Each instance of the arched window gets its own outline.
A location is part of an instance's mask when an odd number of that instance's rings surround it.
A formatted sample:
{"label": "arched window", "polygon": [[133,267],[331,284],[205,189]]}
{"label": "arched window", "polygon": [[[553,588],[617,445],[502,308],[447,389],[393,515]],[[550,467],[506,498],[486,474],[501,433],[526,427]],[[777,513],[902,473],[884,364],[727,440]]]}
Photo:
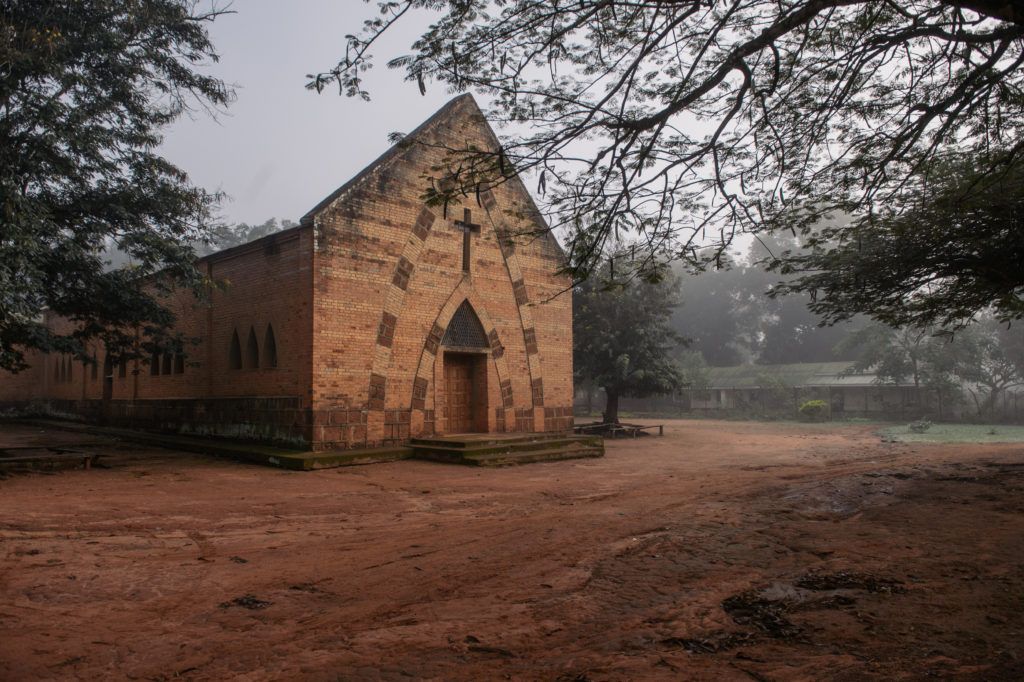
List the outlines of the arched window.
{"label": "arched window", "polygon": [[73,358],[68,357],[66,360],[65,372],[64,379],[66,383],[71,383],[73,375],[73,365],[74,363]]}
{"label": "arched window", "polygon": [[91,380],[95,381],[98,377],[98,360],[95,352],[92,357],[91,372]]}
{"label": "arched window", "polygon": [[268,323],[265,334],[264,347],[264,367],[269,368],[276,368],[278,364],[277,354],[276,341],[272,325]]}
{"label": "arched window", "polygon": [[479,349],[488,347],[487,336],[479,319],[467,299],[459,307],[449,323],[442,341],[442,345],[453,348]]}
{"label": "arched window", "polygon": [[150,372],[151,376],[158,376],[160,373],[160,365],[161,357],[159,353],[153,353],[153,354],[150,360]]}
{"label": "arched window", "polygon": [[59,380],[61,383],[65,383],[67,380],[67,375],[66,356],[61,357],[60,365]]}
{"label": "arched window", "polygon": [[234,330],[231,339],[229,353],[229,369],[242,369],[242,360],[241,347],[238,335],[237,330]]}
{"label": "arched window", "polygon": [[119,361],[118,374],[119,378],[127,378],[127,361],[124,357]]}
{"label": "arched window", "polygon": [[174,355],[174,366],[173,370],[174,374],[184,374],[184,355],[179,353]]}
{"label": "arched window", "polygon": [[173,358],[172,354],[168,353],[163,353],[162,360],[161,375],[170,375],[172,372],[172,366]]}
{"label": "arched window", "polygon": [[255,369],[259,367],[259,350],[257,338],[253,327],[251,327],[246,346],[245,363],[245,368],[250,369]]}

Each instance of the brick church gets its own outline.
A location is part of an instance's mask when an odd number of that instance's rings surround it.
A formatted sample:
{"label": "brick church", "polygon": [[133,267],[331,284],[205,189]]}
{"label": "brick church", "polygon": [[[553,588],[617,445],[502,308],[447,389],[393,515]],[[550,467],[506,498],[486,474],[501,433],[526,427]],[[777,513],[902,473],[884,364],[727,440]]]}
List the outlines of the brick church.
{"label": "brick church", "polygon": [[[422,198],[428,176],[440,174],[446,148],[496,148],[497,140],[471,95],[453,99],[406,138],[308,212],[297,227],[201,259],[200,266],[217,286],[205,302],[184,294],[170,302],[184,336],[201,339],[182,356],[165,356],[114,363],[95,348],[96,363],[83,363],[66,356],[36,354],[28,371],[0,376],[0,403],[44,400],[58,409],[123,426],[252,439],[314,449],[365,447],[396,444],[425,434],[563,431],[570,427],[572,398],[572,309],[569,277],[559,272],[565,257],[522,184],[514,179],[445,209],[427,206]],[[58,318],[46,320],[56,327],[67,324]]]}

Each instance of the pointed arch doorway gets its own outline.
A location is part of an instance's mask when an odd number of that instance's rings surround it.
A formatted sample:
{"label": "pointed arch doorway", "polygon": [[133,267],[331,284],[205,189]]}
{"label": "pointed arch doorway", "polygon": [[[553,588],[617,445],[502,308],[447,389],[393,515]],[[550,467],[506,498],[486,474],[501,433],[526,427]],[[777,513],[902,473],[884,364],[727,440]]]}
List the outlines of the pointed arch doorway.
{"label": "pointed arch doorway", "polygon": [[449,434],[474,433],[487,432],[487,373],[487,365],[490,349],[483,327],[469,302],[465,300],[457,310],[449,323],[441,343],[444,384],[444,433]]}

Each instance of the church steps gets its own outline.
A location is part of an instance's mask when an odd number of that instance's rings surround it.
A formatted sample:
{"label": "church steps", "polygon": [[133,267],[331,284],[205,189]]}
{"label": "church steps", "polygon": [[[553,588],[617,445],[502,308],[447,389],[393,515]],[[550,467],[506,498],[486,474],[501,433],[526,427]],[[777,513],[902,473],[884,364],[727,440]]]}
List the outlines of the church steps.
{"label": "church steps", "polygon": [[534,433],[530,434],[469,434],[452,436],[418,437],[411,439],[412,444],[425,447],[445,447],[459,449],[469,449],[483,447],[510,447],[520,445],[528,447],[541,443],[557,441],[574,442],[602,442],[600,437],[562,433]]}
{"label": "church steps", "polygon": [[498,436],[491,438],[483,438],[475,435],[462,438],[458,436],[428,439],[413,439],[409,445],[415,458],[441,462],[477,466],[503,466],[528,463],[603,456],[603,440],[598,437],[532,434],[520,437]]}
{"label": "church steps", "polygon": [[432,441],[428,442],[418,439],[413,439],[409,444],[419,452],[436,452],[440,454],[446,453],[461,456],[492,454],[555,448],[580,445],[600,446],[600,438],[589,437],[563,436],[565,437],[535,439],[527,441],[519,440],[508,442],[492,442],[482,443],[470,442],[464,443]]}

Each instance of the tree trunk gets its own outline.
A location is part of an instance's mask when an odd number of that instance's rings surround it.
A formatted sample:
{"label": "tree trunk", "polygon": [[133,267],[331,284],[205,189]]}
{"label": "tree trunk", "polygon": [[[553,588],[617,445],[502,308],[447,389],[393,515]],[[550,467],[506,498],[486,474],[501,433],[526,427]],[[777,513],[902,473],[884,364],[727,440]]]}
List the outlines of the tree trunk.
{"label": "tree trunk", "polygon": [[619,424],[618,414],[619,396],[617,391],[611,390],[605,387],[606,399],[606,407],[603,416],[603,423]]}

